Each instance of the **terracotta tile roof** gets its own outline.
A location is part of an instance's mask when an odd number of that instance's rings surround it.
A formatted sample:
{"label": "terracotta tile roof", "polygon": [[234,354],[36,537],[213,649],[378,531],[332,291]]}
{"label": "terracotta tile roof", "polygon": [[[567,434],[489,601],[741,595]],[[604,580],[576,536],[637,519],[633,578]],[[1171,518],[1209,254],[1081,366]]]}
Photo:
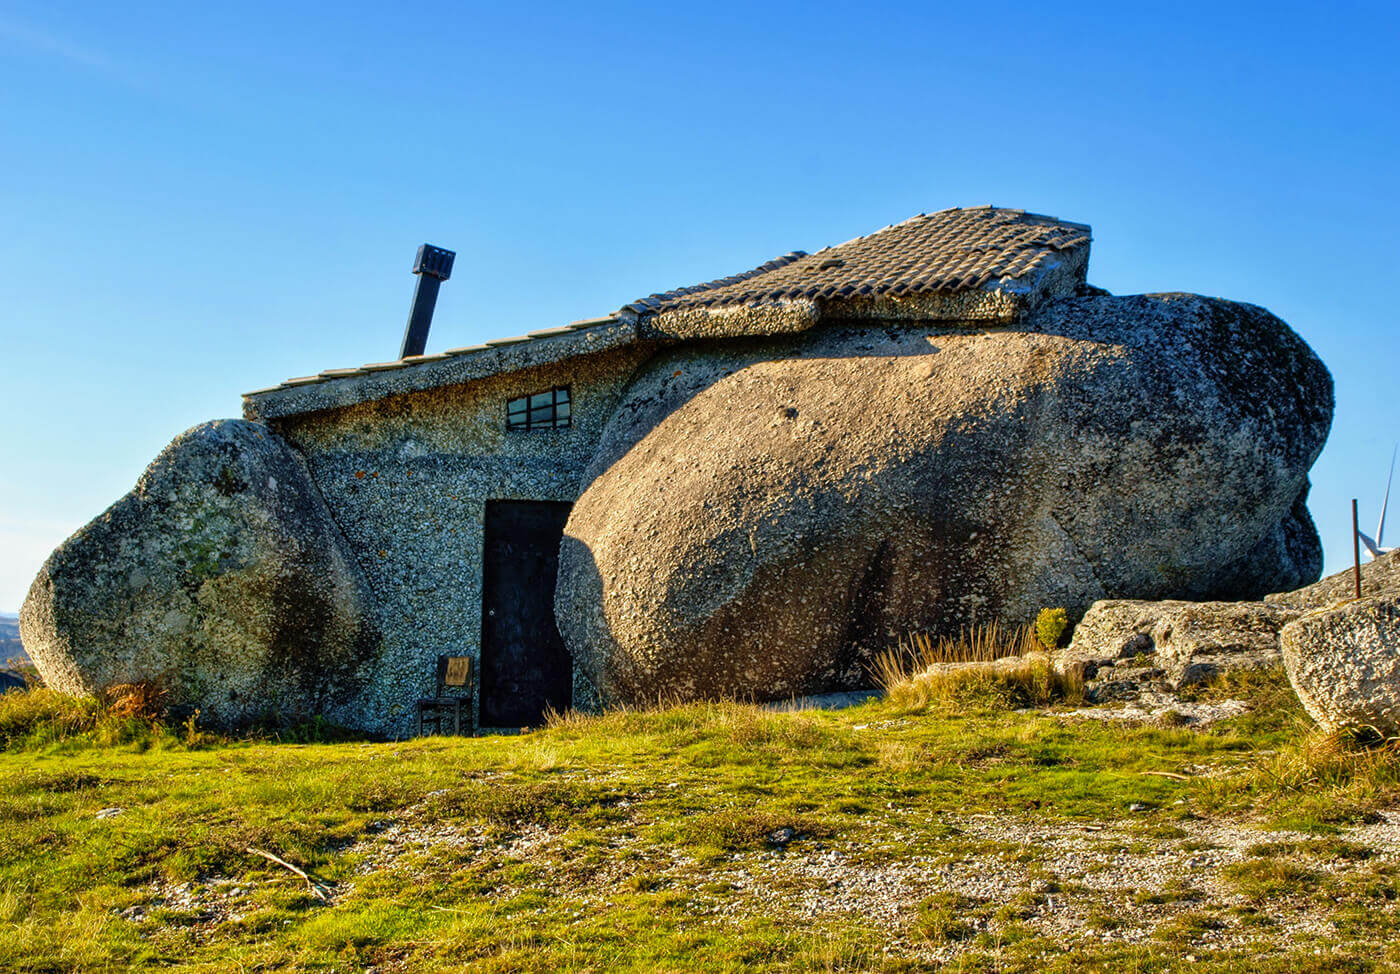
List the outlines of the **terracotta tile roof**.
{"label": "terracotta tile roof", "polygon": [[1055,260],[1058,252],[1090,242],[1090,227],[1015,209],[981,207],[952,209],[922,215],[811,255],[796,251],[747,272],[700,285],[654,294],[625,306],[620,311],[643,315],[688,308],[763,304],[781,300],[953,292],[983,288],[986,284],[1022,277]]}

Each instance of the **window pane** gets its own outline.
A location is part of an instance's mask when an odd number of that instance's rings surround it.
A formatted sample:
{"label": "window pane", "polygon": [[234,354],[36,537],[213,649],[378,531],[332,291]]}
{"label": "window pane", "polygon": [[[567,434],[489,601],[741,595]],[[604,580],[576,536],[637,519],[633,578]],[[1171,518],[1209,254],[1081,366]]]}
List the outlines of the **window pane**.
{"label": "window pane", "polygon": [[568,428],[571,424],[571,397],[569,388],[562,387],[507,401],[507,430],[523,430]]}

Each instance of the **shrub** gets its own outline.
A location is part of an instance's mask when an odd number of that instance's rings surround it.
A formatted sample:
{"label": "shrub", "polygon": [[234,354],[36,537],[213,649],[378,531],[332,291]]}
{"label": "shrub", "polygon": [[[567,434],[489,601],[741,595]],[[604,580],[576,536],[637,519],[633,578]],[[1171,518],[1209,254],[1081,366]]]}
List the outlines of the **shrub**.
{"label": "shrub", "polygon": [[90,697],[77,697],[41,687],[10,691],[0,696],[0,750],[20,750],[41,749],[60,744],[69,747],[128,745],[143,749],[159,745],[203,746],[225,739],[202,730],[196,725],[197,713],[178,727],[170,727],[161,715],[161,692],[147,684],[130,684],[111,688],[100,700]]}
{"label": "shrub", "polygon": [[31,688],[42,686],[42,681],[34,664],[25,657],[15,657],[7,659],[0,669],[6,669],[23,680],[26,686]]}
{"label": "shrub", "polygon": [[1035,633],[1040,644],[1048,651],[1052,651],[1058,647],[1068,625],[1067,611],[1063,608],[1042,608],[1035,619]]}

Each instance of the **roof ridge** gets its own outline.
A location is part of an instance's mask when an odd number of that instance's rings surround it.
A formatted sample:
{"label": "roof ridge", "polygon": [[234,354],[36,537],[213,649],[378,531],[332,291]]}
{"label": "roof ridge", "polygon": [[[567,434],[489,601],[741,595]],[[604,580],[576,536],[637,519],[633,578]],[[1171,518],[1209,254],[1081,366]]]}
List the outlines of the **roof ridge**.
{"label": "roof ridge", "polygon": [[1058,217],[1026,211],[1018,208],[1002,207],[992,204],[980,204],[975,206],[961,207],[949,207],[939,210],[920,213],[895,223],[888,224],[880,229],[850,239],[844,242],[825,249],[832,249],[871,238],[922,220],[926,220],[952,213],[967,212],[990,211],[1041,220],[1087,230],[1090,229],[1089,225],[1062,220]]}
{"label": "roof ridge", "polygon": [[[760,302],[892,293],[937,292],[978,289],[995,280],[1004,281],[1038,271],[1056,253],[1091,241],[1090,226],[1016,208],[984,204],[925,212],[809,254],[798,251],[738,275],[649,295],[622,308],[620,313],[651,316],[685,307],[712,307]],[[784,269],[802,258],[828,258],[815,271],[837,270],[851,260],[864,267],[856,272],[858,280],[803,278],[801,268]],[[905,254],[921,267],[900,269]],[[743,286],[746,282],[771,273],[771,277]],[[981,261],[968,261],[969,255],[981,255]],[[812,267],[812,260],[803,260],[802,268]],[[843,259],[832,262],[833,253]]]}

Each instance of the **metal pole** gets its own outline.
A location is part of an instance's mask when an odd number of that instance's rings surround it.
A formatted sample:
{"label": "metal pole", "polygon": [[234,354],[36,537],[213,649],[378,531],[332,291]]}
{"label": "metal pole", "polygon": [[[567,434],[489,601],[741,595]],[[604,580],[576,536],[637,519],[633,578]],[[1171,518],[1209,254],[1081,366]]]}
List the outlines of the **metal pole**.
{"label": "metal pole", "polygon": [[1359,531],[1358,510],[1358,501],[1353,498],[1352,506],[1353,541],[1354,553],[1354,578],[1355,598],[1359,600],[1362,595]]}

